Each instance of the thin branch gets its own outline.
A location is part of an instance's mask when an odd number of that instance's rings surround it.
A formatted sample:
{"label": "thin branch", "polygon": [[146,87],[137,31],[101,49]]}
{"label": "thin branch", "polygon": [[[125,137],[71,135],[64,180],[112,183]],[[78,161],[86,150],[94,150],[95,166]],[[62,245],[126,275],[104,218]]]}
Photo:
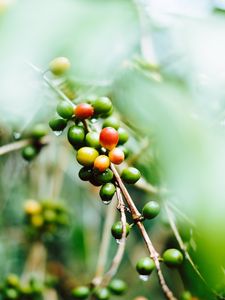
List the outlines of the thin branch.
{"label": "thin branch", "polygon": [[164,294],[168,300],[177,300],[170,289],[169,288],[166,283],[160,267],[159,256],[158,252],[156,251],[152,243],[142,222],[141,221],[141,215],[137,208],[136,207],[125,186],[122,181],[118,172],[113,164],[111,164],[111,168],[113,172],[117,182],[119,186],[130,209],[133,220],[135,221],[138,227],[145,242],[151,258],[154,260],[160,285]]}
{"label": "thin branch", "polygon": [[116,193],[118,201],[118,205],[117,207],[120,212],[121,216],[122,230],[122,237],[120,240],[119,245],[117,249],[116,255],[115,255],[110,268],[104,276],[102,280],[102,284],[107,285],[115,274],[116,274],[122,260],[124,254],[126,243],[126,221],[125,206],[121,192],[120,188],[118,186],[116,189]]}

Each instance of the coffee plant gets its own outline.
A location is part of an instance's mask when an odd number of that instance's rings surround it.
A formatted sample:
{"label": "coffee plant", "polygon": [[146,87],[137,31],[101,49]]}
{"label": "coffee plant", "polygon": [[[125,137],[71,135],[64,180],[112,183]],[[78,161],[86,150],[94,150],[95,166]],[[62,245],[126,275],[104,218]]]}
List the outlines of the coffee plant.
{"label": "coffee plant", "polygon": [[[223,8],[215,4],[207,12],[208,27],[193,21],[191,11],[182,10],[188,20],[181,20],[172,15],[177,11],[170,2],[172,14],[158,16],[156,3],[151,5],[146,1],[74,1],[65,0],[53,5],[50,0],[42,4],[32,0],[30,6],[24,0],[20,3],[0,3],[0,31],[7,32],[8,25],[15,21],[13,28],[19,28],[20,20],[24,36],[15,56],[5,50],[11,39],[3,38],[2,56],[7,58],[1,68],[6,74],[2,81],[7,83],[4,87],[0,85],[2,96],[0,127],[0,184],[2,217],[0,223],[0,245],[1,261],[0,300],[44,300],[81,299],[94,300],[121,299],[144,300],[158,299],[179,300],[210,300],[225,299],[224,182],[224,95],[222,91],[225,64],[215,58],[222,57],[217,48],[221,28],[225,28]],[[205,42],[204,51],[209,47],[215,55],[210,66],[210,53],[202,54],[202,44],[197,41],[207,34],[213,43]],[[29,25],[20,18],[30,8]],[[40,17],[38,30],[34,24],[35,16]],[[43,15],[44,11],[52,11],[52,19]],[[191,7],[200,13],[198,4],[192,2]],[[41,58],[36,52],[45,52],[50,51]],[[172,24],[182,32],[185,38],[173,28]],[[30,35],[29,30],[33,31],[37,41]],[[213,105],[209,104],[212,98],[216,99]],[[215,39],[211,31],[218,32]],[[187,42],[187,48],[179,46]]]}

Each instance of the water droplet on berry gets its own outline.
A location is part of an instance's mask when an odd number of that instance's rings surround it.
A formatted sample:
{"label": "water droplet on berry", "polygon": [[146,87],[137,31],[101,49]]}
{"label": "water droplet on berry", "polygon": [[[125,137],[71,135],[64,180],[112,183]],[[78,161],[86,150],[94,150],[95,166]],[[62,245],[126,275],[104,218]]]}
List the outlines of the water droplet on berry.
{"label": "water droplet on berry", "polygon": [[111,199],[110,201],[103,201],[102,200],[103,204],[108,205],[111,203]]}
{"label": "water droplet on berry", "polygon": [[116,239],[116,243],[119,244],[121,244],[121,239]]}
{"label": "water droplet on berry", "polygon": [[139,275],[140,280],[144,281],[148,281],[149,277],[149,275]]}
{"label": "water droplet on berry", "polygon": [[62,133],[62,131],[53,131],[53,132],[56,136],[60,136]]}

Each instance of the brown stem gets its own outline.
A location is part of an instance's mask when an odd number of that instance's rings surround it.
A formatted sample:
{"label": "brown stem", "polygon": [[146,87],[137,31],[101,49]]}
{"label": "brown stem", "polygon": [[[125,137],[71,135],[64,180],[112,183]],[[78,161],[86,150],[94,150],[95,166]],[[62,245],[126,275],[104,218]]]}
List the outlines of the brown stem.
{"label": "brown stem", "polygon": [[160,267],[159,256],[158,252],[156,251],[150,239],[144,226],[140,220],[141,219],[141,215],[137,208],[136,207],[125,186],[122,181],[118,172],[113,164],[111,164],[111,168],[118,184],[131,212],[132,217],[136,223],[146,244],[148,250],[151,258],[154,260],[160,285],[164,294],[168,300],[177,300],[170,289],[169,288],[166,283]]}

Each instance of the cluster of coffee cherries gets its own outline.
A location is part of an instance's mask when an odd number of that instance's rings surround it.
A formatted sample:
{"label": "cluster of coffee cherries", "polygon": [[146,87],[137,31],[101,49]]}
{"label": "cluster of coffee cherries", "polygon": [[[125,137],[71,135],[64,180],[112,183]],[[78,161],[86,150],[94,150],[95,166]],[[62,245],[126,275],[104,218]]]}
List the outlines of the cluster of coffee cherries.
{"label": "cluster of coffee cherries", "polygon": [[44,287],[43,283],[38,280],[35,278],[31,278],[28,282],[24,283],[16,274],[9,274],[0,285],[0,295],[2,300],[41,300],[43,299],[42,294]]}
{"label": "cluster of coffee cherries", "polygon": [[40,124],[36,124],[27,135],[27,138],[31,139],[29,144],[23,148],[21,153],[23,158],[27,161],[32,161],[39,153],[44,145],[44,144],[41,140],[42,138],[48,134],[48,129],[46,125],[41,123]]}
{"label": "cluster of coffee cherries", "polygon": [[30,237],[34,239],[38,239],[42,238],[46,236],[53,236],[61,230],[65,228],[69,223],[69,219],[68,212],[66,208],[63,203],[51,200],[46,200],[38,201],[31,199],[25,202],[24,208],[25,216],[25,220],[27,228],[27,232]]}
{"label": "cluster of coffee cherries", "polygon": [[87,299],[92,293],[96,299],[101,300],[106,300],[110,299],[110,296],[113,295],[118,296],[122,296],[126,293],[127,289],[127,285],[123,280],[115,278],[111,281],[107,287],[97,287],[93,289],[88,288],[90,287],[84,286],[79,286],[73,289],[72,291],[72,295],[73,299],[78,299],[76,300],[83,299]]}

